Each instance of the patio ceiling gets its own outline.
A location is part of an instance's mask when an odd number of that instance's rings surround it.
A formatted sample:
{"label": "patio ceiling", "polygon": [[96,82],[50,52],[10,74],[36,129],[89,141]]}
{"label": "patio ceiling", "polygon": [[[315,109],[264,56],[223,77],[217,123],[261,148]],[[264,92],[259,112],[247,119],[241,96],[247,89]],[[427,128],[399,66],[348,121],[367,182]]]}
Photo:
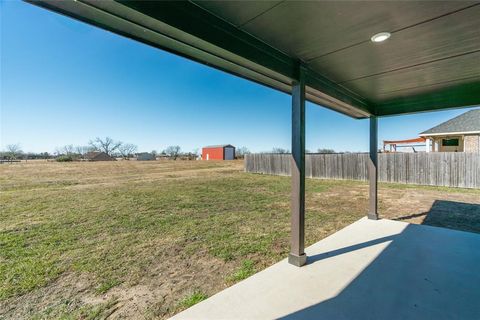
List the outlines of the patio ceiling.
{"label": "patio ceiling", "polygon": [[[162,49],[166,50],[288,93],[292,91],[292,81],[298,78],[298,63],[302,64],[306,71],[306,96],[308,100],[356,118],[390,115],[476,105],[480,104],[480,10],[480,2],[464,1],[388,1],[384,2],[352,1],[297,2],[293,1],[260,1],[256,2],[212,1],[167,2],[163,1],[103,1],[81,0],[51,1],[30,1],[30,2]],[[385,31],[391,33],[391,38],[381,44],[369,41],[372,35]]]}

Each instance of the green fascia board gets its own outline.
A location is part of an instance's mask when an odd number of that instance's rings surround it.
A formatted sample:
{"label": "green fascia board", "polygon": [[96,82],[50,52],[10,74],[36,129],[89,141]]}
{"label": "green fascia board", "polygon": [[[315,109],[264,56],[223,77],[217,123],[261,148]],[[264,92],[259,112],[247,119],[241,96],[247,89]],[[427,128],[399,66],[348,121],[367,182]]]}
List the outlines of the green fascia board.
{"label": "green fascia board", "polygon": [[[93,25],[121,35],[236,75],[287,93],[291,93],[291,83],[295,78],[300,62],[275,49],[192,3],[187,1],[100,1],[82,0],[78,1],[68,0],[61,1],[45,0],[25,0],[31,3]],[[370,102],[311,70],[307,70],[307,85],[330,96],[344,105],[340,111],[335,103],[328,105],[329,100],[311,98],[311,102],[316,103],[356,118],[365,118],[373,112]],[[148,28],[137,21],[132,21],[129,16],[134,10],[170,26],[169,34],[164,34]],[[115,12],[104,10],[108,6],[115,8]]]}
{"label": "green fascia board", "polygon": [[249,60],[266,67],[286,76],[292,76],[295,71],[295,63],[286,55],[274,49],[257,39],[239,30],[232,25],[211,14],[194,4],[188,1],[148,1],[114,0],[147,16],[154,18],[188,34],[243,57]]}
{"label": "green fascia board", "polygon": [[463,84],[418,95],[399,98],[385,101],[375,107],[375,114],[379,116],[388,116],[402,114],[414,113],[430,111],[437,111],[445,109],[449,109],[475,106],[480,105],[480,82],[475,82],[473,83]]}

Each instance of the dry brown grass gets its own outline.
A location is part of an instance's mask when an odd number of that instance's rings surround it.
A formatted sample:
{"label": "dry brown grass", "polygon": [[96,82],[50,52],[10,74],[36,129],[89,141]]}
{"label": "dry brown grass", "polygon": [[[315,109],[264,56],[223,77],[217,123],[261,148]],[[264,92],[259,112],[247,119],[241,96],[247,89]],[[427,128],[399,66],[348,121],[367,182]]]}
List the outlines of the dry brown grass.
{"label": "dry brown grass", "polygon": [[[164,318],[283,258],[288,251],[290,178],[243,173],[242,162],[157,161],[153,162],[124,161],[97,163],[53,163],[42,162],[0,165],[1,210],[0,215],[0,315],[6,318],[101,318],[108,315],[114,318]],[[480,192],[469,190],[393,185],[381,185],[380,210],[383,217],[480,232],[479,216]],[[306,226],[307,244],[314,243],[363,216],[367,209],[367,186],[364,182],[307,180],[307,211]]]}

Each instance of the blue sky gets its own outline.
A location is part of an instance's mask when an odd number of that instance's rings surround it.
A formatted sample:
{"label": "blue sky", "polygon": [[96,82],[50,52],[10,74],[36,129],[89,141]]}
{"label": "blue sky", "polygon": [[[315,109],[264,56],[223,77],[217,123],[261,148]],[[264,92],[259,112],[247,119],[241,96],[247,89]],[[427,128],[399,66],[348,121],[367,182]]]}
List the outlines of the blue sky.
{"label": "blue sky", "polygon": [[[147,46],[19,1],[1,1],[1,81],[0,140],[2,149],[8,144],[19,143],[24,151],[54,151],[56,147],[68,144],[85,145],[96,136],[109,136],[115,139],[137,144],[142,151],[161,150],[170,145],[179,145],[187,152],[206,145],[228,143],[238,146],[245,146],[254,152],[270,150],[274,147],[290,148],[290,99],[287,95],[171,54]],[[330,148],[339,151],[368,151],[368,120],[356,120],[312,104],[307,104],[306,149]],[[449,111],[383,118],[379,119],[379,140],[414,138],[420,132],[461,113],[466,110],[449,110]]]}

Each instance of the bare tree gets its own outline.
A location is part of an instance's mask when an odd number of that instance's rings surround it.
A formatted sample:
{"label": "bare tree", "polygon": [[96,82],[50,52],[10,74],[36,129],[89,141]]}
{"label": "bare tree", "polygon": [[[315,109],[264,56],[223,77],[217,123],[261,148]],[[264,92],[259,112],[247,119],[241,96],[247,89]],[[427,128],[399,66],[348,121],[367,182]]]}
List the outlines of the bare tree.
{"label": "bare tree", "polygon": [[317,153],[327,154],[331,154],[336,152],[332,149],[323,148],[319,148],[317,151]]}
{"label": "bare tree", "polygon": [[10,144],[6,146],[7,154],[10,159],[15,159],[23,153],[21,149],[20,144],[16,143],[18,144]]}
{"label": "bare tree", "polygon": [[89,152],[93,150],[94,149],[90,146],[76,146],[75,148],[75,152],[82,157]]}
{"label": "bare tree", "polygon": [[112,138],[108,137],[103,138],[97,137],[96,136],[95,140],[90,140],[89,145],[93,148],[98,151],[104,152],[109,155],[111,156],[113,152],[117,150],[122,144],[122,142],[118,141],[114,141]]}
{"label": "bare tree", "polygon": [[289,152],[287,149],[279,148],[280,147],[275,147],[272,149],[272,153],[283,154],[285,154]]}
{"label": "bare tree", "polygon": [[235,150],[236,157],[239,159],[243,159],[244,158],[246,154],[250,154],[250,152],[248,148],[244,146],[242,147],[240,147]]}
{"label": "bare tree", "polygon": [[178,146],[170,146],[165,149],[164,152],[166,154],[171,158],[173,158],[173,160],[176,160],[179,155],[181,150],[180,146],[176,145]]}
{"label": "bare tree", "polygon": [[128,143],[123,143],[117,148],[120,155],[125,159],[126,159],[131,155],[137,151],[137,145],[132,144]]}
{"label": "bare tree", "polygon": [[62,150],[65,155],[70,155],[74,154],[75,149],[73,145],[69,144],[71,145],[66,145],[62,147]]}
{"label": "bare tree", "polygon": [[56,147],[55,152],[55,153],[57,156],[64,155],[70,157],[74,156],[75,154],[75,147],[72,145],[64,145],[66,146]]}

